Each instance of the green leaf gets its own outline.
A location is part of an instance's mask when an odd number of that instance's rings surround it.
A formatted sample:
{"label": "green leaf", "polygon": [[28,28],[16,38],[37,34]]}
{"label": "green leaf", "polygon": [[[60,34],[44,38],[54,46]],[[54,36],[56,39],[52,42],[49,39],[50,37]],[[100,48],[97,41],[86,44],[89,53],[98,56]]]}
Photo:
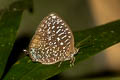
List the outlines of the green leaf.
{"label": "green leaf", "polygon": [[[113,22],[97,27],[90,29],[86,29],[88,30],[74,32],[75,42],[77,44],[81,41],[83,40],[89,36],[91,36],[91,37],[87,39],[89,40],[84,41],[83,44],[80,49],[77,55],[75,55],[76,58],[75,65],[79,63],[79,62],[84,60],[90,57],[91,56],[92,56],[109,47],[119,42],[120,42],[120,36],[119,38],[120,30],[120,21],[116,21],[114,22]],[[30,59],[30,58],[26,56],[26,57],[23,58],[17,61],[12,67],[4,79],[5,80],[12,79],[19,80],[17,79],[22,80],[34,80],[47,79],[55,75],[60,73],[61,72],[62,72],[67,69],[70,68],[69,63],[69,61],[67,61],[63,62],[61,66],[59,68],[58,65],[59,63],[51,65],[43,65],[39,63],[33,63]]]}
{"label": "green leaf", "polygon": [[[4,71],[7,61],[11,51],[16,38],[16,34],[19,26],[20,24],[22,14],[24,9],[28,7],[29,6],[31,6],[26,4],[25,5],[26,0],[24,1],[19,1],[15,2],[8,7],[10,8],[5,9],[0,11],[0,77],[1,77]],[[20,8],[21,6],[22,4],[22,8]]]}

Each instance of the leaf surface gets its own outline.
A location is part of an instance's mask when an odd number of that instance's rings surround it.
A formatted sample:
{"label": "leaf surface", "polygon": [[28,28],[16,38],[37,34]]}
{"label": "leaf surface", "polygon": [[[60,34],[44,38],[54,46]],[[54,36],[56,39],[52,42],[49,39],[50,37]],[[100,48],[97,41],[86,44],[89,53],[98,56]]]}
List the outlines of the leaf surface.
{"label": "leaf surface", "polygon": [[[16,38],[17,31],[19,27],[21,19],[22,14],[24,10],[25,9],[29,7],[31,5],[29,4],[28,6],[28,2],[26,5],[26,0],[22,1],[19,1],[15,2],[9,6],[10,7],[3,10],[0,10],[0,77],[1,77],[4,71],[7,61],[12,49],[14,43]],[[22,8],[21,6],[22,4]]]}
{"label": "leaf surface", "polygon": [[[76,58],[75,65],[84,60],[90,57],[90,56],[94,56],[94,55],[111,46],[115,44],[120,42],[120,35],[119,37],[120,31],[120,20],[116,21],[103,25],[89,29],[82,31],[80,31],[74,32],[74,36],[76,45],[80,43],[79,42],[83,40],[88,37],[90,37],[87,40],[83,41],[80,47],[81,47],[79,51],[75,56]],[[51,65],[43,65],[39,63],[33,63],[30,59],[30,58],[26,56],[26,57],[23,58],[17,61],[12,67],[4,79],[6,80],[10,79],[21,80],[40,80],[47,79],[57,74],[59,74],[59,73],[64,71],[65,70],[70,68],[69,63],[69,61],[67,61],[63,62],[61,66],[59,68],[58,65],[59,63]]]}

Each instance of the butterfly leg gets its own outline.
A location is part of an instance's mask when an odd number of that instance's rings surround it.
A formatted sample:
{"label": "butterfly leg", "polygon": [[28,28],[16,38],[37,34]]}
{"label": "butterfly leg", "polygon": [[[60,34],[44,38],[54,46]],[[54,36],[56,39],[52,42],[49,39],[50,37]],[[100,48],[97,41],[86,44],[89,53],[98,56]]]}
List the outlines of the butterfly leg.
{"label": "butterfly leg", "polygon": [[61,66],[62,62],[61,60],[58,66],[59,68]]}
{"label": "butterfly leg", "polygon": [[64,58],[62,58],[58,66],[59,68],[64,60]]}
{"label": "butterfly leg", "polygon": [[70,67],[73,67],[74,66],[75,58],[76,57],[72,57],[70,61]]}

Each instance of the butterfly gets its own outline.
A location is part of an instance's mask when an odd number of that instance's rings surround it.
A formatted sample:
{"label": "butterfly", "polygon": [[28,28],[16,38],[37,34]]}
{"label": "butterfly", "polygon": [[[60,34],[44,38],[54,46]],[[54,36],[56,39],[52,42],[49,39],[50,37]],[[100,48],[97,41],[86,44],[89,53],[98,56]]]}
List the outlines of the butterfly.
{"label": "butterfly", "polygon": [[42,64],[48,65],[58,63],[56,62],[61,62],[60,65],[63,61],[70,60],[70,64],[73,65],[74,65],[75,58],[74,56],[78,51],[80,49],[75,48],[74,45],[74,37],[72,32],[70,28],[64,20],[59,16],[55,13],[51,13],[43,19],[39,25],[34,35],[33,36],[31,41],[30,42],[28,52],[27,50],[23,50],[28,54],[29,54],[29,55],[33,62],[40,62]]}

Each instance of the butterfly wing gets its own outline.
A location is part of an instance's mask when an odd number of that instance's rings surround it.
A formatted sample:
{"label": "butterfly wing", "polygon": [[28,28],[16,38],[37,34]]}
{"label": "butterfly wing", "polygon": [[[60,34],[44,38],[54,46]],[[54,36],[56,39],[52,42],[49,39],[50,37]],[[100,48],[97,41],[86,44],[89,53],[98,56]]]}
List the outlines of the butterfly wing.
{"label": "butterfly wing", "polygon": [[69,27],[57,14],[53,13],[50,14],[42,20],[42,21],[38,27],[30,43],[29,48],[30,55],[33,61],[41,62],[43,64],[53,64],[57,62],[62,61],[69,60],[69,56],[74,52],[74,38],[72,32]]}

